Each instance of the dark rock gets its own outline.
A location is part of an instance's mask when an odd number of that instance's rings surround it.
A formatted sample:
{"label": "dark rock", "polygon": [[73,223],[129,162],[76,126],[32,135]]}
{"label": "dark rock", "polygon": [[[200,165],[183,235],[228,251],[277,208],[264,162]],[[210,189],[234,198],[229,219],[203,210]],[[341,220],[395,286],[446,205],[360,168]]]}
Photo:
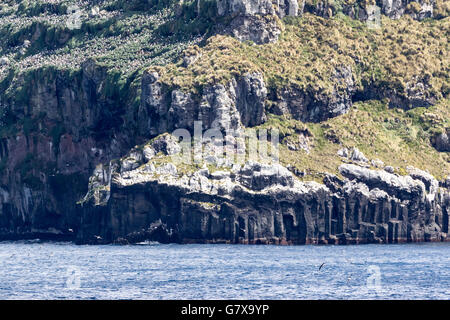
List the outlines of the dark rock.
{"label": "dark rock", "polygon": [[281,31],[280,27],[276,20],[271,16],[262,17],[250,16],[239,16],[234,18],[227,28],[229,33],[237,39],[241,41],[252,41],[257,44],[261,44],[275,42],[277,41]]}
{"label": "dark rock", "polygon": [[201,120],[204,129],[216,128],[225,131],[238,129],[242,126],[253,126],[261,124],[265,121],[266,117],[264,109],[264,103],[267,95],[267,91],[261,73],[245,74],[232,80],[225,86],[221,84],[204,86],[201,96],[197,96],[178,90],[170,90],[158,82],[159,75],[155,72],[144,75],[142,85],[141,105],[139,111],[141,133],[148,132],[154,135],[172,131],[178,128],[193,130],[194,126],[194,121]]}
{"label": "dark rock", "polygon": [[176,171],[165,171],[154,176],[142,167],[123,174],[113,167],[107,175],[113,178],[108,183],[110,196],[106,202],[96,200],[94,191],[81,208],[83,215],[83,227],[77,235],[80,243],[87,242],[95,235],[99,235],[104,239],[111,242],[121,238],[131,243],[152,239],[157,241],[215,243],[291,243],[295,244],[316,243],[337,243],[341,244],[362,243],[391,243],[421,241],[447,241],[450,201],[450,190],[438,186],[435,179],[425,172],[410,167],[410,176],[399,176],[383,171],[371,170],[355,165],[345,164],[340,167],[341,174],[347,179],[342,180],[333,175],[326,175],[324,185],[313,182],[304,183],[299,181],[285,168],[276,164],[249,163],[228,173],[224,171],[212,174],[206,168],[180,176]]}
{"label": "dark rock", "polygon": [[[358,19],[366,22],[373,13],[373,9],[375,6],[375,2],[371,7],[367,1],[357,0],[352,3],[348,2],[339,3],[326,1],[317,1],[307,2],[305,5],[305,11],[327,18],[333,17],[335,15],[340,11],[354,19]],[[411,16],[413,19],[420,20],[433,17],[434,15],[433,10],[436,4],[435,0],[430,1],[426,0],[381,0],[376,3],[379,13],[387,16],[392,19],[398,19],[406,14]]]}
{"label": "dark rock", "polygon": [[433,8],[435,5],[435,0],[428,1],[422,0],[411,1],[411,0],[404,1],[400,0],[382,0],[381,12],[387,16],[393,19],[399,19],[402,15],[407,14],[411,15],[414,19],[421,20],[428,18],[433,17]]}
{"label": "dark rock", "polygon": [[450,128],[447,128],[444,132],[437,134],[433,137],[432,142],[433,145],[438,151],[443,152],[450,152]]}
{"label": "dark rock", "polygon": [[344,114],[349,110],[352,104],[352,96],[356,90],[353,79],[352,71],[350,67],[343,66],[337,69],[331,79],[335,85],[331,93],[320,92],[314,91],[310,88],[304,89],[293,87],[284,88],[275,94],[273,112],[276,114],[291,114],[295,119],[307,122],[318,122]]}

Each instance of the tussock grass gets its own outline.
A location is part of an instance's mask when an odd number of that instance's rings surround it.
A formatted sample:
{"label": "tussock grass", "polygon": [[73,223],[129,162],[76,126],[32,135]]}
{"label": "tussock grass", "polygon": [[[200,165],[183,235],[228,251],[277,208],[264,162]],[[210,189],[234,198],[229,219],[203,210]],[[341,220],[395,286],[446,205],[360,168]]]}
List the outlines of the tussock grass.
{"label": "tussock grass", "polygon": [[417,108],[406,112],[400,109],[391,109],[387,107],[387,103],[373,100],[366,102],[357,102],[347,114],[319,123],[302,123],[284,116],[273,116],[262,126],[268,128],[279,128],[281,137],[289,137],[291,141],[298,140],[298,132],[307,129],[312,135],[312,145],[311,152],[289,150],[286,145],[280,145],[280,159],[284,165],[291,165],[301,171],[305,170],[307,175],[304,179],[308,180],[312,179],[321,180],[326,172],[338,174],[338,166],[345,160],[336,154],[339,149],[345,147],[349,148],[356,147],[364,153],[368,159],[380,159],[387,165],[393,166],[399,174],[406,173],[406,167],[410,165],[428,171],[438,179],[442,179],[450,173],[450,153],[439,152],[433,148],[430,141],[432,136],[450,125],[450,100],[444,100],[430,108]]}
{"label": "tussock grass", "polygon": [[330,20],[306,13],[303,17],[288,17],[284,19],[284,30],[278,42],[272,44],[258,45],[248,42],[241,43],[231,37],[218,35],[208,39],[204,47],[198,50],[201,56],[196,63],[186,68],[181,63],[169,64],[163,72],[163,81],[170,85],[183,88],[187,90],[193,90],[203,85],[218,82],[226,83],[234,75],[252,71],[259,71],[263,73],[267,84],[274,89],[292,84],[305,89],[310,88],[320,92],[332,92],[334,84],[330,79],[337,66],[351,66],[354,73],[354,77],[360,91],[369,86],[381,87],[398,91],[405,91],[407,82],[416,79],[429,79],[431,87],[429,91],[439,99],[448,95],[450,86],[449,78],[450,66],[448,35],[450,28],[450,18],[418,22],[406,16],[398,20],[392,20],[383,16],[381,29],[370,29],[363,23],[343,15],[338,15]]}

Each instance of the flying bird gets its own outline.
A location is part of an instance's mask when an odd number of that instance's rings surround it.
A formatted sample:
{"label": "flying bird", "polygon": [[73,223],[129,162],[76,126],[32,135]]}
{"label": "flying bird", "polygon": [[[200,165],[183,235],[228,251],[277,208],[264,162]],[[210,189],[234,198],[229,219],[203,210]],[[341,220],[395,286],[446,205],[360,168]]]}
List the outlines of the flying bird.
{"label": "flying bird", "polygon": [[319,268],[319,272],[320,271],[322,267],[323,267],[325,263],[322,263]]}

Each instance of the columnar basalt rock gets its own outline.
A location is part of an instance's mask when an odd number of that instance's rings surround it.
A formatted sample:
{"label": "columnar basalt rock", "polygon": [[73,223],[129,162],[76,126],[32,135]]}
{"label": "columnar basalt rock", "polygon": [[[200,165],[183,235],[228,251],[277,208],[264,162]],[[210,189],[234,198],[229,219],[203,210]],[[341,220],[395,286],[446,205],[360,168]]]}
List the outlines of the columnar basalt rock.
{"label": "columnar basalt rock", "polygon": [[[423,241],[447,241],[450,201],[449,189],[440,187],[435,179],[427,173],[410,167],[410,175],[404,177],[351,164],[343,164],[340,168],[343,180],[331,175],[326,177],[323,184],[312,182],[303,183],[298,180],[285,168],[278,164],[264,164],[249,162],[243,166],[225,167],[220,171],[212,173],[206,168],[188,173],[179,172],[174,164],[156,164],[139,160],[135,169],[120,170],[127,157],[118,166],[110,169],[110,179],[103,189],[109,194],[106,201],[100,201],[93,190],[82,205],[84,226],[78,236],[79,243],[99,243],[113,242],[128,243],[135,241],[152,240],[167,242],[203,242],[300,244],[313,243],[389,243]],[[151,225],[159,224],[158,232],[153,232]],[[101,188],[91,183],[90,190]]]}
{"label": "columnar basalt rock", "polygon": [[[340,173],[349,179],[334,189],[329,184],[300,183],[282,167],[245,166],[236,172],[230,172],[230,168],[212,173],[201,171],[191,177],[183,176],[172,163],[159,166],[148,163],[159,153],[172,154],[180,150],[175,140],[163,138],[155,140],[152,146],[134,149],[119,163],[111,160],[120,156],[138,141],[180,128],[192,130],[194,121],[201,120],[205,129],[216,128],[224,132],[262,124],[266,119],[265,103],[269,95],[261,73],[249,73],[233,79],[228,83],[205,86],[199,95],[164,86],[156,72],[143,73],[141,87],[141,102],[134,117],[132,108],[115,111],[118,119],[136,119],[137,124],[120,120],[105,128],[102,123],[110,121],[111,102],[102,95],[105,72],[89,60],[82,70],[80,82],[61,82],[63,78],[42,78],[43,83],[36,82],[30,96],[30,113],[36,115],[45,108],[51,120],[60,123],[63,129],[57,139],[43,135],[32,140],[22,135],[0,141],[0,157],[6,161],[4,180],[1,187],[0,208],[0,233],[3,238],[46,236],[61,239],[78,237],[81,242],[90,242],[92,234],[102,234],[103,241],[113,241],[132,233],[138,238],[143,228],[159,219],[158,235],[168,241],[290,242],[295,243],[389,241],[389,231],[393,241],[437,240],[445,237],[448,227],[448,193],[436,187],[436,181],[426,174],[411,171],[408,177],[399,177],[384,171],[371,171],[357,166],[343,165]],[[343,66],[335,75],[336,81],[346,86],[336,86],[334,95],[328,97],[309,95],[301,91],[287,90],[272,101],[281,114],[292,114],[294,118],[306,121],[319,121],[346,112],[351,102],[350,96],[354,90],[351,70]],[[206,236],[194,236],[195,232],[179,222],[199,219],[193,208],[198,208],[206,218],[198,220],[214,229]],[[86,190],[88,178],[92,172],[82,220],[78,218],[76,203]],[[121,210],[134,210],[137,204],[143,216],[126,228],[126,219],[134,219],[134,215],[119,217]],[[16,175],[26,159],[36,174]],[[354,152],[348,155],[348,159],[366,163],[363,155]],[[135,189],[147,201],[133,205]],[[390,212],[394,218],[374,218],[380,210]],[[170,177],[169,182],[149,179],[153,175]],[[115,223],[104,224],[114,209]],[[414,223],[401,222],[405,214],[414,219]],[[229,224],[226,228],[221,217],[226,213]],[[441,138],[434,144],[445,147],[445,139]],[[118,218],[125,229],[115,230]],[[29,157],[31,150],[37,150],[36,157]],[[236,222],[240,231],[230,231]],[[164,192],[175,196],[168,200]],[[54,168],[44,168],[53,162]],[[100,132],[105,138],[94,136]],[[352,219],[352,228],[346,223]]]}
{"label": "columnar basalt rock", "polygon": [[[433,86],[439,78],[424,72],[400,79],[376,81],[376,75],[360,86],[361,61],[352,55],[353,63],[338,65],[318,81],[303,81],[301,71],[289,76],[289,84],[282,86],[273,72],[289,72],[290,64],[282,71],[268,70],[253,58],[234,70],[216,70],[217,65],[204,68],[206,51],[200,40],[175,61],[163,50],[157,54],[159,43],[143,41],[141,51],[130,57],[130,65],[148,57],[147,45],[156,48],[155,54],[162,65],[151,69],[170,73],[173,66],[181,77],[172,82],[157,72],[123,68],[112,64],[107,56],[116,55],[117,51],[92,55],[78,46],[58,47],[79,33],[61,29],[47,30],[50,38],[56,33],[52,46],[43,38],[45,24],[38,23],[31,33],[21,27],[16,36],[2,35],[14,44],[0,60],[0,239],[36,237],[58,239],[77,239],[81,242],[98,241],[97,235],[105,241],[131,242],[152,237],[160,241],[315,243],[422,241],[445,239],[448,227],[450,177],[439,183],[428,173],[410,167],[406,176],[395,175],[400,170],[382,162],[368,159],[357,149],[342,151],[340,161],[354,163],[341,166],[340,174],[344,179],[328,176],[322,184],[300,182],[282,166],[253,163],[235,167],[211,154],[206,157],[207,167],[196,170],[161,159],[176,154],[181,148],[176,138],[166,134],[176,129],[187,129],[192,134],[195,121],[201,121],[204,129],[219,129],[221,133],[242,132],[247,128],[264,124],[270,112],[283,117],[270,117],[269,127],[291,125],[289,117],[306,122],[320,122],[346,113],[354,101],[388,98],[390,107],[406,109],[432,106],[446,96],[447,85]],[[369,19],[363,1],[305,1],[289,0],[219,0],[215,12],[208,12],[208,36],[220,32],[260,44],[277,41],[281,31],[280,19],[290,16],[301,16],[304,10],[329,18],[340,12],[363,21]],[[383,13],[394,20],[406,14],[420,20],[434,15],[435,1],[374,1]],[[307,129],[295,129],[295,135],[283,136],[281,143],[291,151],[313,153],[320,144],[320,135]],[[424,135],[439,152],[450,152],[450,132],[444,120],[439,125],[412,133],[411,137]],[[95,23],[87,30],[87,38],[94,42],[99,35],[115,46],[115,37],[122,38],[122,23]],[[147,16],[136,20],[134,31],[151,29]],[[416,39],[424,42],[439,40],[438,29],[430,28],[429,34]],[[65,57],[83,56],[94,57],[76,64],[64,65]],[[299,169],[293,164],[287,167],[298,175],[308,180],[309,168]],[[170,21],[154,30],[157,36],[172,32]],[[247,43],[241,46],[256,53],[267,48]],[[287,34],[300,21],[285,19]],[[403,46],[398,58],[409,60],[408,46]],[[401,39],[408,34],[403,31],[386,37]],[[209,84],[187,89],[186,82],[203,83]],[[444,8],[436,18],[445,21],[448,10]],[[196,16],[188,22],[203,24],[203,17]],[[289,47],[273,53],[292,55]],[[232,79],[226,82],[211,82],[211,78]],[[204,145],[214,151],[217,146],[211,141]],[[175,15],[180,18],[184,9],[179,6]],[[235,45],[233,38],[217,37]],[[253,70],[235,76],[235,70],[248,70]],[[440,165],[448,158],[438,155]],[[226,141],[236,142],[231,136],[225,136]],[[384,171],[368,170],[371,165]],[[336,18],[336,24],[349,22]],[[311,21],[330,23],[320,18]],[[341,143],[337,134],[333,143]],[[428,28],[427,21],[418,26]]]}
{"label": "columnar basalt rock", "polygon": [[75,233],[68,230],[76,230],[79,224],[75,204],[86,191],[86,185],[95,163],[103,162],[121,155],[122,150],[131,148],[126,131],[113,133],[119,124],[111,118],[110,110],[115,110],[117,118],[124,109],[114,109],[115,102],[103,95],[102,89],[105,85],[106,69],[89,60],[82,65],[81,71],[70,75],[62,70],[35,70],[28,75],[31,79],[18,79],[19,83],[29,88],[23,101],[13,100],[5,102],[18,121],[31,122],[42,119],[43,125],[35,130],[24,130],[2,140],[3,166],[0,178],[0,185],[6,196],[0,200],[0,238],[23,238],[34,237],[58,239],[72,239]]}
{"label": "columnar basalt rock", "polygon": [[[261,73],[246,74],[231,81],[226,85],[217,84],[205,87],[200,96],[178,89],[168,88],[159,82],[159,75],[154,72],[144,74],[141,81],[141,104],[135,109],[125,107],[129,101],[114,101],[104,93],[107,74],[104,67],[99,66],[89,59],[80,71],[69,80],[68,75],[62,72],[56,72],[52,75],[40,75],[36,70],[36,80],[31,82],[27,105],[6,101],[17,117],[32,119],[43,116],[48,127],[29,134],[19,132],[17,136],[1,139],[0,144],[0,158],[2,169],[0,185],[5,196],[0,200],[0,238],[33,236],[39,233],[42,238],[48,228],[58,229],[62,237],[74,237],[66,230],[77,229],[80,223],[76,210],[76,204],[85,194],[89,177],[97,165],[121,156],[134,145],[164,132],[170,132],[178,128],[193,130],[193,121],[202,121],[204,129],[216,128],[222,131],[238,131],[244,126],[253,126],[263,123],[266,117],[264,108],[267,92]],[[132,154],[121,168],[132,169],[139,154]],[[140,157],[151,157],[148,152]],[[50,230],[49,235],[56,234]]]}

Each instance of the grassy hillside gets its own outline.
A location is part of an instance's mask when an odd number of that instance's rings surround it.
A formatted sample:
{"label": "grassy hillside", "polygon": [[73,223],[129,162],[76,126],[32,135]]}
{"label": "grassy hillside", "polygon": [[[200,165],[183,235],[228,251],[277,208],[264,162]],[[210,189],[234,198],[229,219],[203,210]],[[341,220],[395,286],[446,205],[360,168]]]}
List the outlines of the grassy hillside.
{"label": "grassy hillside", "polygon": [[[437,99],[437,104],[428,108],[423,107],[407,111],[397,108],[388,108],[387,100],[372,100],[357,102],[348,114],[316,124],[309,123],[305,124],[285,116],[272,115],[263,127],[277,127],[283,134],[284,142],[281,147],[281,160],[286,165],[291,165],[307,173],[306,179],[321,179],[325,172],[337,173],[337,168],[343,162],[336,152],[343,147],[357,147],[370,159],[380,159],[387,165],[393,166],[398,174],[405,174],[407,165],[411,165],[428,171],[437,177],[443,178],[450,173],[450,157],[448,153],[436,151],[431,144],[433,137],[450,126],[450,102],[449,98],[450,78],[450,60],[448,36],[450,29],[450,18],[417,22],[406,16],[398,20],[393,20],[383,17],[381,29],[370,29],[363,23],[340,14],[332,19],[325,19],[309,14],[299,18],[288,17],[284,19],[284,30],[279,41],[273,44],[257,45],[247,42],[241,43],[229,36],[216,36],[209,38],[203,47],[194,46],[185,51],[190,55],[198,55],[199,59],[192,65],[186,68],[180,62],[155,69],[164,75],[162,79],[167,85],[194,91],[206,84],[229,81],[233,76],[257,70],[263,74],[270,90],[275,91],[286,86],[294,86],[319,92],[329,92],[334,88],[329,76],[338,65],[350,65],[355,72],[354,77],[359,91],[363,93],[372,87],[406,91],[406,82],[419,78],[430,79],[430,90]],[[311,152],[290,150],[286,144],[298,141],[298,133],[306,130],[311,134]]]}
{"label": "grassy hillside", "polygon": [[[338,166],[344,161],[337,155],[337,151],[344,147],[356,147],[365,154],[368,159],[378,159],[393,167],[398,174],[407,174],[406,168],[411,165],[428,171],[441,180],[450,173],[450,154],[446,152],[439,152],[431,146],[430,140],[436,132],[442,132],[444,127],[450,127],[450,101],[447,99],[428,109],[424,108],[417,108],[406,112],[401,109],[389,109],[385,103],[378,101],[357,102],[347,114],[316,124],[309,123],[305,124],[295,120],[284,117],[272,116],[263,127],[279,129],[284,142],[280,149],[280,159],[283,164],[293,166],[299,170],[307,173],[306,180],[313,178],[319,181],[323,178],[324,172],[337,173]],[[294,151],[287,148],[287,142],[293,142],[298,141],[299,133],[307,131],[311,136],[311,150],[309,154],[305,150]]]}
{"label": "grassy hillside", "polygon": [[449,95],[450,81],[448,76],[450,69],[450,60],[448,38],[450,27],[450,18],[418,22],[406,16],[398,20],[393,20],[383,17],[381,29],[369,29],[366,24],[343,15],[339,15],[331,19],[326,19],[306,13],[303,17],[285,17],[284,22],[284,30],[279,41],[271,44],[258,45],[248,42],[242,43],[228,36],[215,36],[208,39],[205,46],[201,48],[197,46],[188,49],[202,55],[194,65],[184,69],[181,63],[168,65],[164,70],[164,82],[190,90],[200,85],[222,81],[228,81],[233,75],[253,71],[261,71],[265,76],[266,82],[273,88],[294,84],[302,88],[310,87],[316,90],[331,90],[330,74],[339,65],[350,65],[354,71],[356,80],[361,91],[366,86],[373,83],[403,89],[406,81],[419,77],[430,77],[433,91],[439,98]]}
{"label": "grassy hillside", "polygon": [[[161,35],[160,28],[174,19],[173,1],[166,0],[156,1],[124,1],[112,0],[108,1],[42,0],[33,1],[8,1],[0,6],[0,56],[9,59],[7,64],[0,66],[0,78],[11,68],[21,72],[46,66],[76,69],[88,58],[96,59],[100,63],[123,73],[131,73],[140,68],[151,65],[163,65],[174,60],[186,47],[200,41],[198,35],[186,34],[182,36]],[[69,11],[74,7],[76,11]]]}
{"label": "grassy hillside", "polygon": [[[369,29],[366,24],[338,13],[329,20],[307,13],[300,17],[286,17],[281,22],[283,29],[279,41],[271,44],[257,45],[250,42],[240,42],[230,36],[210,34],[214,23],[212,1],[205,1],[200,14],[196,13],[195,1],[187,1],[182,4],[173,0],[133,1],[115,0],[95,1],[54,0],[14,1],[9,0],[0,4],[0,87],[21,75],[37,70],[65,70],[77,72],[85,59],[91,58],[115,73],[111,80],[111,86],[123,87],[124,78],[147,69],[156,69],[161,76],[160,80],[169,87],[198,92],[205,84],[226,83],[233,77],[252,71],[262,72],[270,94],[289,86],[320,93],[330,93],[335,85],[329,77],[338,66],[350,66],[357,89],[354,106],[348,114],[319,123],[302,123],[287,116],[270,115],[263,127],[278,127],[282,132],[281,160],[285,163],[309,174],[304,179],[320,179],[325,172],[337,173],[337,168],[342,161],[336,154],[341,147],[358,147],[369,159],[380,159],[387,165],[393,165],[401,175],[411,165],[429,171],[441,179],[450,173],[450,154],[436,151],[431,144],[432,137],[450,127],[450,58],[449,45],[450,19],[447,15],[445,3],[439,2],[440,19],[429,19],[419,22],[405,16],[398,20],[383,17],[380,29]],[[372,93],[384,90],[407,93],[409,83],[419,79],[429,84],[428,92],[437,102],[433,107],[408,110],[388,107],[388,100],[375,100]],[[306,131],[310,134],[311,152],[291,150],[287,145],[298,141],[299,134]],[[68,27],[67,22],[73,14],[69,9],[75,5],[79,7],[81,23],[79,28]],[[35,130],[39,119],[22,119],[20,125],[23,130]],[[10,136],[17,133],[16,126],[2,126],[0,134]],[[186,67],[182,58],[186,55],[199,56],[196,62]],[[271,113],[271,101],[267,101],[267,113]],[[0,118],[8,120],[8,114],[0,114]]]}

